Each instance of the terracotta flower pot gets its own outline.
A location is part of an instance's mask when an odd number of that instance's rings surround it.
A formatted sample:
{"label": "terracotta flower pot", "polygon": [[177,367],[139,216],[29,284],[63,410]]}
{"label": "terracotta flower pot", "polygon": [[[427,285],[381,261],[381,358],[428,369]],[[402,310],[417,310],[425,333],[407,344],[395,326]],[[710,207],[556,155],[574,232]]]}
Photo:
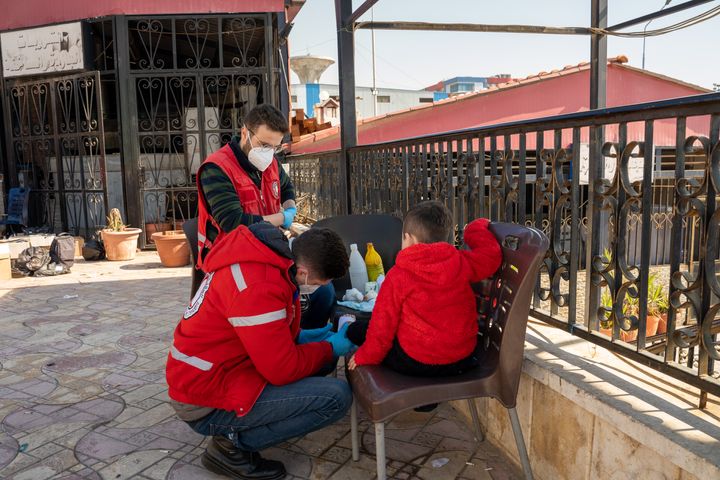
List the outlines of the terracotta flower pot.
{"label": "terracotta flower pot", "polygon": [[659,323],[661,319],[660,316],[652,315],[647,315],[646,320],[646,337],[652,336],[658,334]]}
{"label": "terracotta flower pot", "polygon": [[158,223],[146,223],[145,226],[146,243],[153,243],[152,235],[157,232],[162,232],[172,230],[172,224],[167,222],[162,222]]}
{"label": "terracotta flower pot", "polygon": [[107,260],[116,261],[131,260],[135,258],[139,236],[143,231],[138,228],[125,228],[124,231],[117,232],[110,230],[102,230],[101,234],[106,254]]}
{"label": "terracotta flower pot", "polygon": [[[637,329],[629,331],[625,331],[621,329],[620,332],[620,339],[625,342],[631,342],[637,340]],[[612,338],[613,332],[612,328],[605,329],[600,327],[599,332]]]}
{"label": "terracotta flower pot", "polygon": [[628,331],[621,330],[620,334],[621,340],[629,343],[635,341],[637,338],[638,331],[639,330],[635,329],[634,330]]}
{"label": "terracotta flower pot", "polygon": [[191,256],[190,248],[187,242],[185,234],[182,230],[170,230],[172,231],[158,232],[154,233],[152,237],[162,264],[166,267],[181,267],[189,264]]}
{"label": "terracotta flower pot", "polygon": [[659,334],[666,334],[667,332],[667,313],[662,313],[659,318],[658,328],[656,333]]}

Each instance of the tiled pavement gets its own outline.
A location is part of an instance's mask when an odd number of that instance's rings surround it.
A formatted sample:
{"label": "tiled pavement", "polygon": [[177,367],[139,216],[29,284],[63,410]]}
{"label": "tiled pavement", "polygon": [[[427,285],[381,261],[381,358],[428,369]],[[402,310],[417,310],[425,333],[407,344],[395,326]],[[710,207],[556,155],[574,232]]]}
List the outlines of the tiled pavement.
{"label": "tiled pavement", "polygon": [[[154,253],[144,251],[133,262],[77,262],[71,274],[59,277],[14,279],[0,284],[0,478],[39,480],[49,478],[127,479],[183,479],[220,478],[204,470],[198,460],[204,449],[204,439],[176,418],[167,403],[164,364],[173,329],[189,293],[189,268],[162,269]],[[400,479],[497,479],[520,478],[517,470],[487,441],[477,448],[468,429],[447,404],[431,414],[409,412],[398,417],[386,428],[390,476]],[[373,479],[375,466],[373,429],[367,420],[362,421],[363,441],[361,462],[350,460],[349,418],[332,426],[265,452],[266,456],[284,461],[292,479]],[[449,460],[442,467],[433,467],[433,459]]]}

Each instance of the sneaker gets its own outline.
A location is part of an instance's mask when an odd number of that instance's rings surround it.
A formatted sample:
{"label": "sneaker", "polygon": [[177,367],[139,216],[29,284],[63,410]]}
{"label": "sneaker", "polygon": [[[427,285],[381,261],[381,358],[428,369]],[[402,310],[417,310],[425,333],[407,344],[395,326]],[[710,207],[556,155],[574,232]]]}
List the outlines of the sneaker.
{"label": "sneaker", "polygon": [[240,480],[279,480],[285,478],[286,474],[285,467],[281,462],[262,458],[258,452],[251,452],[238,449],[226,437],[213,437],[201,459],[203,466],[214,473]]}

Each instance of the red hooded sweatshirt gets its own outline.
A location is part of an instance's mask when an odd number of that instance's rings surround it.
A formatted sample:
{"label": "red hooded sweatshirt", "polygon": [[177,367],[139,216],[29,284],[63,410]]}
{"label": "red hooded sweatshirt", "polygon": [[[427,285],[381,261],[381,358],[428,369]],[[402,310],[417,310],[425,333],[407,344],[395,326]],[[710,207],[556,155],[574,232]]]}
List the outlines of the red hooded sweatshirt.
{"label": "red hooded sweatshirt", "polygon": [[476,301],[471,285],[493,275],[502,262],[501,248],[495,237],[488,229],[488,219],[478,219],[468,225],[464,233],[464,241],[471,251],[459,250],[447,243],[418,244],[404,249],[398,254],[395,264],[388,273],[376,301],[365,342],[354,355],[357,365],[380,364],[392,347],[393,341],[396,337],[402,349],[412,358],[424,364],[441,365],[457,362],[469,356],[475,349],[478,331]]}
{"label": "red hooded sweatshirt", "polygon": [[[247,227],[240,226],[215,246],[205,259],[206,277],[185,312],[174,333],[174,342],[167,360],[166,373],[170,398],[182,403],[233,411],[240,417],[247,414],[267,384],[282,385],[291,383],[311,375],[332,360],[332,346],[327,342],[298,345],[295,340],[299,331],[300,309],[296,286],[291,278],[290,268],[293,264],[285,241],[286,256],[281,255],[256,238]],[[282,235],[276,227],[261,233],[269,236]]]}

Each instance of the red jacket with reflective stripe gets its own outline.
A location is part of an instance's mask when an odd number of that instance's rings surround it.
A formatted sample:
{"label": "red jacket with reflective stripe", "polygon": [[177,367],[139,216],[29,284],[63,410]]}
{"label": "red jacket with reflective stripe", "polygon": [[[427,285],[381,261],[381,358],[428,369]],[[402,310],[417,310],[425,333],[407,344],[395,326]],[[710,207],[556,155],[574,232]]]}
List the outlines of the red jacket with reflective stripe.
{"label": "red jacket with reflective stripe", "polygon": [[300,310],[296,287],[290,276],[292,261],[276,253],[256,238],[247,227],[240,226],[216,245],[206,258],[207,274],[197,293],[191,301],[175,330],[173,344],[166,364],[166,374],[170,397],[178,402],[233,411],[239,416],[247,414],[267,384],[282,385],[291,383],[313,374],[332,359],[332,346],[327,342],[298,345],[295,341],[299,330]]}
{"label": "red jacket with reflective stripe", "polygon": [[[203,167],[210,163],[217,165],[228,177],[232,181],[243,209],[246,213],[260,216],[271,215],[279,212],[281,205],[279,169],[276,158],[262,174],[261,188],[258,188],[245,170],[239,163],[229,144],[224,146],[209,156],[203,163],[198,171],[197,177],[200,178]],[[212,243],[216,243],[228,234],[224,233],[210,213],[203,194],[201,182],[198,180],[198,251],[197,268],[208,271],[203,265],[205,260],[203,257],[204,247],[212,248],[212,244],[206,239],[206,228],[208,220],[219,231],[218,235]]]}
{"label": "red jacket with reflective stripe", "polygon": [[395,264],[389,271],[377,297],[365,341],[355,355],[356,365],[368,365],[381,363],[391,348],[395,338],[410,357],[420,362],[433,365],[454,363],[469,356],[476,346],[478,328],[475,297],[470,285],[494,274],[502,262],[502,251],[496,238],[488,229],[488,219],[479,219],[469,223],[464,232],[464,240],[470,250],[459,250],[447,243],[417,244],[402,250],[397,256]]}

